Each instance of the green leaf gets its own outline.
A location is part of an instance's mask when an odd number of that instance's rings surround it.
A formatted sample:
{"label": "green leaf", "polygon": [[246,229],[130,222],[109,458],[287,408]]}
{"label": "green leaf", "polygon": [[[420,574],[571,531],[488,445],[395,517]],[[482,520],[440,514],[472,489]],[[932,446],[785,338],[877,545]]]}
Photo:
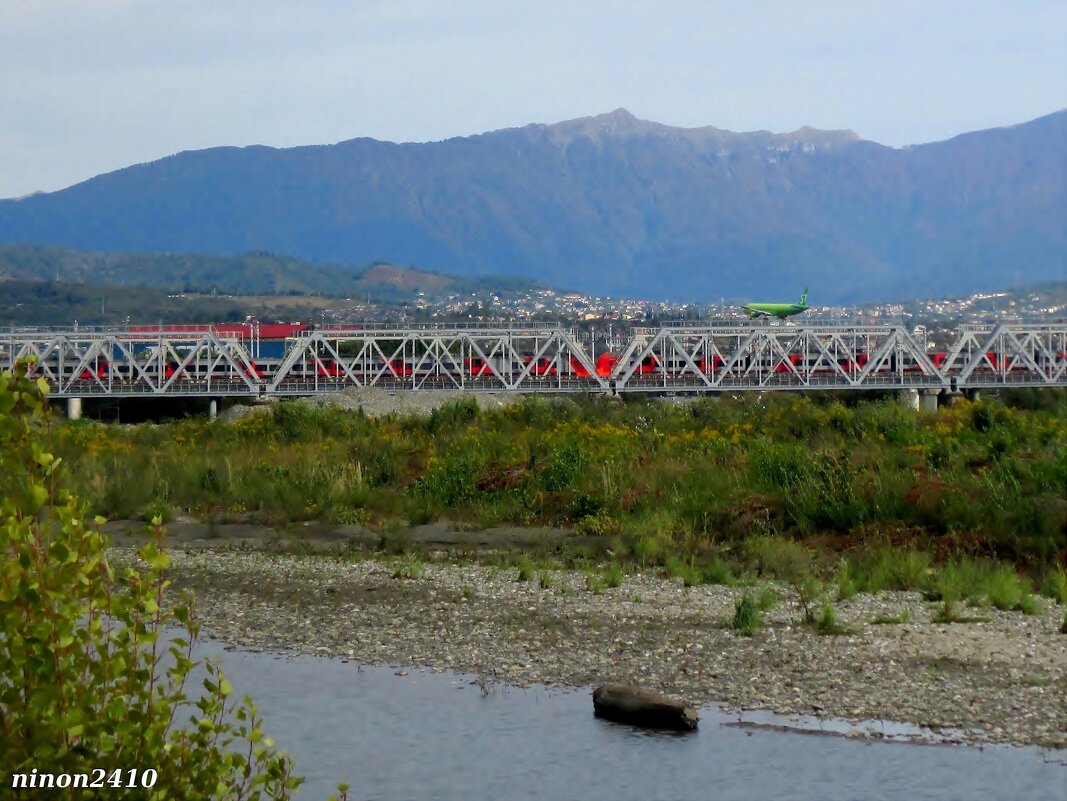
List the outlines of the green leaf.
{"label": "green leaf", "polygon": [[48,498],[48,493],[46,488],[40,485],[32,484],[27,489],[28,498],[31,505],[30,509],[34,512],[38,510],[44,505]]}
{"label": "green leaf", "polygon": [[49,549],[49,556],[60,563],[65,563],[70,555],[70,551],[68,547],[61,542],[54,542]]}

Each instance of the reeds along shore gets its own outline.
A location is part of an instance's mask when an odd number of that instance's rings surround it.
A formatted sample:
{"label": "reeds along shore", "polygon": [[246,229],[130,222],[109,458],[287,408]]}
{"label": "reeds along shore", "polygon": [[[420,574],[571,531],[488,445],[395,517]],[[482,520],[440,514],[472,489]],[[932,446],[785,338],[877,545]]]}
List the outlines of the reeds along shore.
{"label": "reeds along shore", "polygon": [[1067,392],[1045,389],[916,413],[891,400],[784,394],[696,400],[686,404],[582,398],[551,401],[530,396],[501,409],[482,411],[468,399],[421,416],[381,418],[299,402],[283,402],[231,423],[192,418],[158,425],[116,426],[85,421],[52,423],[52,447],[66,462],[65,482],[97,512],[110,518],[192,516],[203,520],[256,522],[281,526],[306,519],[389,531],[440,519],[471,527],[553,525],[612,540],[612,558],[623,564],[659,565],[691,582],[727,583],[744,574],[792,579],[810,573],[837,584],[840,593],[882,589],[920,589],[951,602],[983,599],[999,607],[1024,608],[1033,590],[1067,601]]}

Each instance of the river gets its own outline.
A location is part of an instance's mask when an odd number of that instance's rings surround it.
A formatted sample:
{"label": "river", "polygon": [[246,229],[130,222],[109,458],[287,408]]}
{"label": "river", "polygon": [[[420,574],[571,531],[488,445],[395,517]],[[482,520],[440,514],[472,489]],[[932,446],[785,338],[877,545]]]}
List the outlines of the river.
{"label": "river", "polygon": [[[737,724],[737,716],[724,715],[714,705],[701,710],[701,730],[692,734],[650,733],[593,718],[590,692],[497,686],[485,689],[456,674],[357,665],[335,659],[228,651],[209,641],[203,653],[221,657],[225,672],[239,694],[251,694],[265,719],[265,730],[297,760],[297,772],[307,778],[298,799],[325,799],[339,781],[349,782],[351,801],[535,799],[602,801],[673,799],[819,799],[823,801],[871,801],[875,799],[1056,800],[1067,798],[1067,753],[1030,748],[923,745],[891,741],[908,733],[907,727],[869,723],[866,728],[888,737],[889,742],[794,733]],[[768,715],[746,714],[748,723],[795,725],[792,721]],[[814,722],[825,733],[848,725]]]}

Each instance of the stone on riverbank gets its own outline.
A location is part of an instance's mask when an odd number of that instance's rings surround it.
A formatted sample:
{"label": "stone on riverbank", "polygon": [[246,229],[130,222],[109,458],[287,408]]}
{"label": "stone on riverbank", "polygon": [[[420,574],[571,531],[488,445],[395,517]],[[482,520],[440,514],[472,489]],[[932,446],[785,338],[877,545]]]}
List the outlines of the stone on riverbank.
{"label": "stone on riverbank", "polygon": [[680,730],[696,730],[699,718],[696,711],[682,701],[670,698],[656,691],[629,685],[608,683],[597,687],[593,693],[594,714],[605,719],[646,727]]}

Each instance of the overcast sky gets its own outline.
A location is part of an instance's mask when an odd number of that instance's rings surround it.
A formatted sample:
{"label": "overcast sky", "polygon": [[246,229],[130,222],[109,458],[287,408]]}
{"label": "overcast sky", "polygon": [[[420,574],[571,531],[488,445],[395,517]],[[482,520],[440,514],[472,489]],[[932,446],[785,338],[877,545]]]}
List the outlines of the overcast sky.
{"label": "overcast sky", "polygon": [[537,122],[553,122],[625,107],[639,117],[673,125],[787,131],[801,127],[850,128],[866,138],[894,146],[938,140],[966,131],[1021,122],[1067,107],[1067,0],[1031,0],[611,0],[298,0],[0,0],[0,198],[58,189],[100,173],[185,150],[221,145],[330,143],[359,136],[400,141],[426,141]]}

